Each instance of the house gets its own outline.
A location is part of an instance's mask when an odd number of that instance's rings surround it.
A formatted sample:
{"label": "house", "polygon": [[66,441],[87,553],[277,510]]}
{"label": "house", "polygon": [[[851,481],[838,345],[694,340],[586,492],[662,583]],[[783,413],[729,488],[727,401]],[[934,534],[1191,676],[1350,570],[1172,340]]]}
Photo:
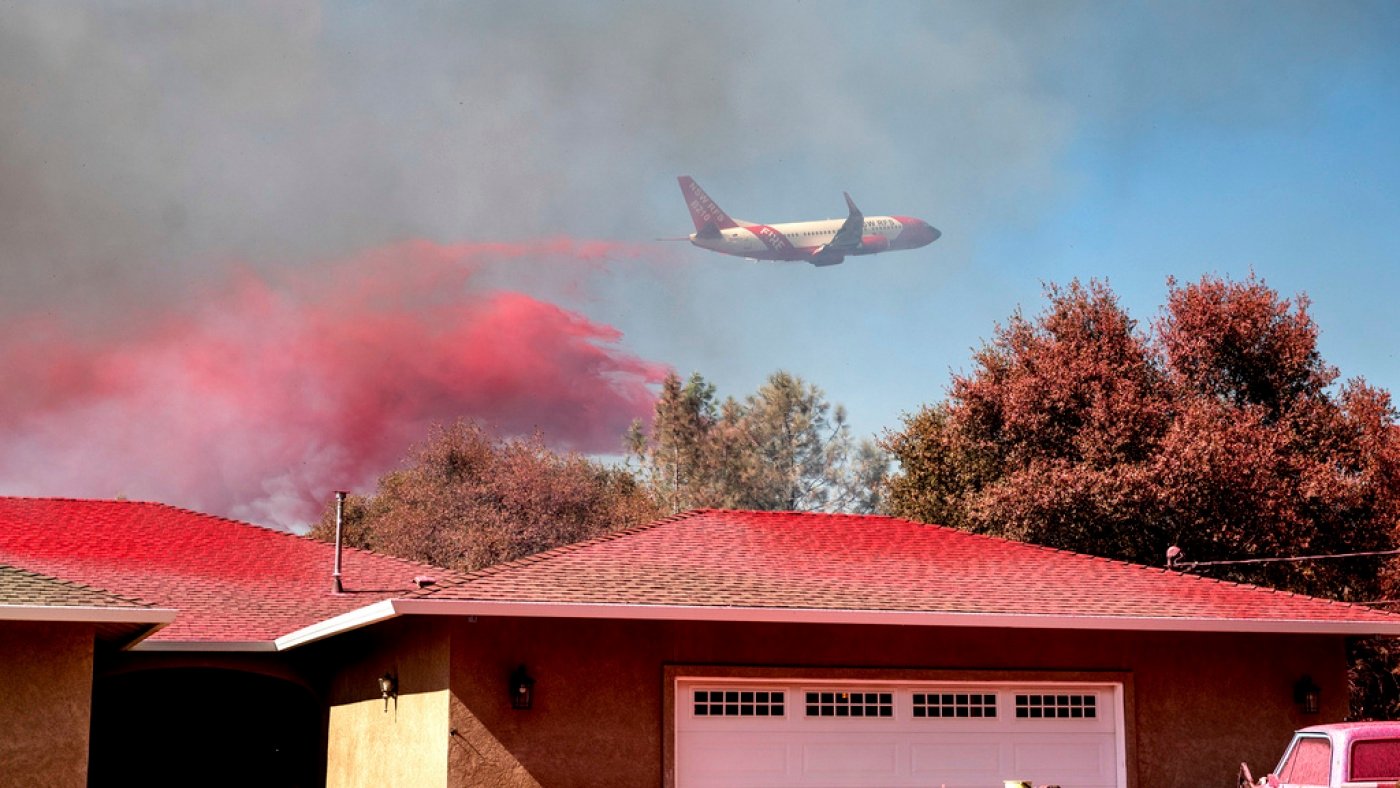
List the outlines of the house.
{"label": "house", "polygon": [[[94,780],[135,767],[158,784],[218,773],[264,784],[561,786],[570,785],[996,785],[1009,778],[1079,786],[1204,785],[1232,779],[1241,760],[1264,764],[1299,726],[1342,718],[1346,711],[1345,640],[1358,635],[1400,634],[1400,617],[1360,607],[1043,548],[888,517],[700,510],[464,576],[362,551],[346,551],[343,594],[331,590],[332,546],[157,504],[0,498],[0,561],[176,610],[174,620],[123,651],[97,656],[90,755]],[[1319,709],[1311,714],[1297,699],[1302,691]],[[152,755],[149,742],[179,742]]]}

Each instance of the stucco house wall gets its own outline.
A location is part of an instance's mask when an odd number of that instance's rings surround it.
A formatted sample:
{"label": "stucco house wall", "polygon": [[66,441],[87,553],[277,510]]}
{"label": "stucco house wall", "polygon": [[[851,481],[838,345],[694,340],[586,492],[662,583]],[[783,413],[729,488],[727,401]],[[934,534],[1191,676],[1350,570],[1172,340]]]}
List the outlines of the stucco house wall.
{"label": "stucco house wall", "polygon": [[6,688],[0,703],[0,787],[43,786],[82,788],[87,782],[95,628],[93,624],[0,621],[0,675],[5,677]]}
{"label": "stucco house wall", "polygon": [[[326,785],[331,788],[386,786],[448,786],[449,709],[451,700],[449,685],[450,638],[446,622],[402,619],[338,638],[327,656],[339,666],[328,675],[329,701]],[[378,691],[378,678],[388,673],[397,679],[398,695],[385,701]]]}
{"label": "stucco house wall", "polygon": [[[556,786],[666,784],[672,748],[668,686],[675,675],[726,675],[726,671],[792,676],[929,680],[1104,680],[1124,682],[1129,785],[1140,786],[1223,784],[1233,779],[1241,761],[1268,768],[1294,728],[1346,715],[1344,641],[1337,636],[930,628],[923,627],[496,618],[451,623],[452,746],[449,785]],[[536,679],[534,707],[526,712],[509,708],[508,676],[521,663]],[[1322,687],[1322,713],[1305,717],[1292,702],[1292,683],[1307,673]]]}

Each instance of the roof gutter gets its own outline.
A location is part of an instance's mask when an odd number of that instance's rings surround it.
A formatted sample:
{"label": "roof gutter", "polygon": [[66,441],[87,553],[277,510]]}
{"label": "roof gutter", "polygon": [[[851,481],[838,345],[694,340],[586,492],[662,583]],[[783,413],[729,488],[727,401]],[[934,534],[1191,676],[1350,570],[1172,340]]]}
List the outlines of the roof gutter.
{"label": "roof gutter", "polygon": [[494,616],[499,617],[551,618],[758,623],[833,624],[1117,631],[1336,635],[1400,635],[1400,616],[1393,622],[1344,621],[1315,619],[1260,619],[1019,614],[698,606],[420,599],[399,599],[383,601],[293,632],[275,640],[278,651],[289,649],[402,615]]}
{"label": "roof gutter", "polygon": [[272,652],[278,651],[273,641],[192,641],[154,640],[145,639],[130,647],[129,650],[143,652],[181,652],[226,653]]}
{"label": "roof gutter", "polygon": [[177,610],[160,608],[18,605],[0,605],[0,621],[29,621],[52,622],[95,623],[168,624],[175,619]]}

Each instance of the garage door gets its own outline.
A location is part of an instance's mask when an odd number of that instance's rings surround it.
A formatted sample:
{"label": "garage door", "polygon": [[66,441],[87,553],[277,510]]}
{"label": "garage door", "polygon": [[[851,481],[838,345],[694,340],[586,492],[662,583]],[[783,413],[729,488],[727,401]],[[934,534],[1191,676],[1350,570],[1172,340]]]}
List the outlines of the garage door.
{"label": "garage door", "polygon": [[679,679],[676,688],[676,772],[678,788],[788,786],[930,786],[952,788],[985,788],[1015,779],[1068,788],[1120,788],[1126,784],[1121,725],[1121,686],[1112,684],[980,684],[778,681]]}

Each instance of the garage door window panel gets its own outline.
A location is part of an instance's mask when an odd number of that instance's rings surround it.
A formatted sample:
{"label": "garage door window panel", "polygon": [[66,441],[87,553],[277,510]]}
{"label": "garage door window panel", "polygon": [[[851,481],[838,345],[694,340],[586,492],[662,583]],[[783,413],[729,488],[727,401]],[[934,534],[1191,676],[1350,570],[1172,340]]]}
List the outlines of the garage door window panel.
{"label": "garage door window panel", "polygon": [[697,717],[782,717],[785,713],[785,690],[718,689],[696,690],[693,694],[693,715]]}
{"label": "garage door window panel", "polygon": [[1097,696],[1092,694],[1015,694],[1016,718],[1021,719],[1095,719],[1097,715]]}
{"label": "garage door window panel", "polygon": [[892,718],[894,714],[894,693],[887,691],[821,690],[805,692],[806,717],[869,718]]}
{"label": "garage door window panel", "polygon": [[947,692],[913,692],[912,697],[912,717],[917,718],[960,719],[992,719],[997,717],[997,695],[993,693],[960,691]]}

